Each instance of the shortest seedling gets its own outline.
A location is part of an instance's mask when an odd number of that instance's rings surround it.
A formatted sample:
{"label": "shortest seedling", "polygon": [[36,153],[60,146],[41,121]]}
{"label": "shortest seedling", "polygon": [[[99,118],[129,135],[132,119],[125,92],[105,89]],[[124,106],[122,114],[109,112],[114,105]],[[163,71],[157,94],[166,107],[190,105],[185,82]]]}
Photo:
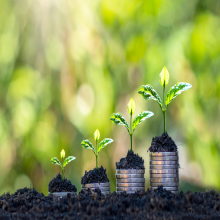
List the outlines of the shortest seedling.
{"label": "shortest seedling", "polygon": [[113,139],[107,138],[103,139],[99,144],[98,146],[98,141],[100,137],[100,133],[98,129],[97,128],[94,134],[94,138],[96,142],[96,148],[94,148],[94,147],[90,141],[88,140],[83,140],[81,143],[82,146],[86,149],[92,149],[92,150],[94,153],[96,157],[96,169],[98,169],[98,155],[99,153],[104,147],[113,142]]}
{"label": "shortest seedling", "polygon": [[65,156],[65,152],[63,148],[61,152],[60,153],[60,155],[62,160],[62,164],[56,157],[51,158],[51,160],[50,160],[53,164],[58,165],[61,167],[62,171],[62,181],[64,177],[64,169],[68,163],[69,164],[71,161],[75,160],[75,158],[76,157],[72,156],[67,157],[64,161]]}

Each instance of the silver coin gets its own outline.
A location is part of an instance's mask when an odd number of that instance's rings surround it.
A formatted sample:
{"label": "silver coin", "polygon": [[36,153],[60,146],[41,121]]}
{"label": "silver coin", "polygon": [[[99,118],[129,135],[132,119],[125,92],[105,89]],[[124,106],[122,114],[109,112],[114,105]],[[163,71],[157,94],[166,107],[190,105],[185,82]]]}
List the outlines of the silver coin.
{"label": "silver coin", "polygon": [[178,159],[178,156],[162,156],[164,157],[160,156],[162,157],[150,156],[150,160],[153,161],[178,161],[179,157]]}
{"label": "silver coin", "polygon": [[142,183],[117,183],[116,186],[119,187],[145,187],[145,183],[144,182]]}
{"label": "silver coin", "polygon": [[177,156],[178,154],[178,152],[150,152],[150,154],[148,155],[153,156]]}
{"label": "silver coin", "polygon": [[150,183],[150,186],[155,187],[161,186],[168,187],[172,187],[177,186],[175,187],[179,186],[179,182],[175,182],[161,183],[152,183],[154,182]]}
{"label": "silver coin", "polygon": [[116,187],[116,190],[119,191],[144,191],[145,189],[145,187]]}
{"label": "silver coin", "polygon": [[140,183],[145,182],[145,178],[129,178],[125,179],[118,179],[116,180],[118,184],[119,183]]}
{"label": "silver coin", "polygon": [[117,179],[132,178],[144,178],[144,174],[117,174],[115,175]]}
{"label": "silver coin", "polygon": [[166,174],[179,173],[178,169],[157,169],[159,170],[155,169],[150,169],[150,173],[154,173],[157,174],[155,173],[160,174]]}
{"label": "silver coin", "polygon": [[180,176],[177,174],[152,174],[151,172],[150,177],[151,178],[177,178]]}
{"label": "silver coin", "polygon": [[[121,193],[125,192],[129,194],[130,193],[136,193],[136,191],[116,191],[117,193]],[[140,192],[145,192],[143,191],[137,191]]]}
{"label": "silver coin", "polygon": [[179,165],[150,165],[150,169],[179,169]]}
{"label": "silver coin", "polygon": [[150,161],[150,165],[179,165],[179,162],[177,161]]}
{"label": "silver coin", "polygon": [[[179,189],[179,187],[162,187],[165,189],[171,191],[178,191]],[[154,190],[158,188],[159,187],[149,187]]]}
{"label": "silver coin", "polygon": [[82,187],[88,188],[92,187],[96,188],[94,187],[106,187],[110,186],[110,182],[106,182],[108,183],[94,183],[82,184]]}
{"label": "silver coin", "polygon": [[179,182],[179,178],[150,178],[150,182],[155,182],[159,183],[168,182]]}
{"label": "silver coin", "polygon": [[178,191],[170,191],[174,194],[178,194],[180,192]]}
{"label": "silver coin", "polygon": [[102,187],[97,188],[96,186],[96,188],[88,187],[86,188],[81,188],[84,189],[88,189],[88,188],[92,190],[99,189],[102,191],[110,191],[110,187],[104,187],[100,188]]}
{"label": "silver coin", "polygon": [[135,170],[137,169],[116,169],[116,174],[144,174],[145,172],[145,170],[143,169]]}
{"label": "silver coin", "polygon": [[62,198],[63,197],[67,197],[67,194],[70,194],[75,196],[78,194],[75,192],[58,192],[50,193],[49,191],[48,195],[53,195],[53,196]]}

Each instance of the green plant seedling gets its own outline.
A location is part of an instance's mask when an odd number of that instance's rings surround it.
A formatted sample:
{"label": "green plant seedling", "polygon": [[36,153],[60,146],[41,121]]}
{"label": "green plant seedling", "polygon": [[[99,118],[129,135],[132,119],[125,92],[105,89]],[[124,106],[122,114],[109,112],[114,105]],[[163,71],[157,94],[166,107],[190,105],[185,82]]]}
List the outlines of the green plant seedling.
{"label": "green plant seedling", "polygon": [[114,122],[117,125],[121,125],[125,126],[128,132],[129,132],[131,145],[131,152],[132,150],[132,136],[137,126],[143,121],[147,118],[148,118],[154,115],[154,113],[149,111],[144,111],[139,114],[135,117],[133,121],[132,120],[132,116],[135,110],[135,103],[133,99],[131,98],[127,106],[128,113],[130,114],[130,128],[125,118],[120,114],[122,113],[113,113],[110,118],[110,120]]}
{"label": "green plant seedling", "polygon": [[94,134],[94,138],[96,143],[96,148],[94,148],[94,147],[90,141],[88,140],[83,140],[81,143],[82,146],[86,149],[91,149],[94,153],[96,157],[96,169],[98,169],[98,156],[100,151],[106,146],[114,141],[113,139],[107,138],[103,139],[98,145],[98,141],[100,138],[100,133],[98,129],[97,128]]}
{"label": "green plant seedling", "polygon": [[62,160],[62,164],[56,157],[51,158],[51,160],[49,160],[53,163],[51,164],[59,165],[61,167],[62,171],[62,181],[64,177],[64,169],[68,163],[69,164],[71,161],[75,160],[75,157],[71,156],[67,157],[64,161],[65,156],[65,152],[63,148],[61,152],[60,151],[60,156]]}
{"label": "green plant seedling", "polygon": [[166,131],[166,113],[167,107],[171,102],[171,101],[184,91],[185,91],[191,88],[192,86],[191,84],[184,82],[177,83],[172,87],[171,87],[166,96],[166,99],[165,96],[165,88],[167,85],[169,81],[169,73],[166,67],[164,67],[161,72],[159,76],[159,80],[161,85],[163,88],[163,102],[162,102],[160,97],[151,85],[143,85],[139,88],[138,92],[144,99],[149,100],[151,99],[157,101],[163,113],[164,129],[164,134]]}

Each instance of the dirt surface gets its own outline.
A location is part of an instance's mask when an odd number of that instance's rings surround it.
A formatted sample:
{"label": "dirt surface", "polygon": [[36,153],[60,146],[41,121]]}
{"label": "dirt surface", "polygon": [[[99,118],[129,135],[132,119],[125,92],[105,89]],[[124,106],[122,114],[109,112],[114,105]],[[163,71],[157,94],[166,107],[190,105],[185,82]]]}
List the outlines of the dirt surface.
{"label": "dirt surface", "polygon": [[148,151],[153,152],[176,152],[178,150],[176,145],[174,141],[172,139],[167,133],[168,132],[164,133],[160,136],[153,137],[150,148],[149,147]]}
{"label": "dirt surface", "polygon": [[106,173],[106,168],[105,170],[102,166],[98,168],[98,171],[95,167],[94,169],[89,171],[90,172],[85,171],[85,173],[83,177],[81,179],[81,184],[94,183],[102,183],[109,182],[109,180]]}
{"label": "dirt surface", "polygon": [[52,193],[55,192],[77,192],[77,188],[72,184],[70,180],[67,180],[64,176],[64,180],[62,180],[62,177],[60,173],[55,177],[55,178],[50,181],[48,187],[48,191]]}
{"label": "dirt surface", "polygon": [[134,153],[134,152],[129,150],[126,157],[125,158],[121,158],[120,161],[121,162],[116,162],[116,169],[145,169],[144,164],[144,160],[139,155]]}
{"label": "dirt surface", "polygon": [[154,191],[148,190],[145,192],[132,194],[120,193],[113,193],[105,197],[99,190],[94,191],[86,190],[81,191],[77,197],[69,194],[67,198],[63,198],[59,200],[55,199],[52,195],[47,197],[33,189],[28,189],[26,188],[19,190],[14,194],[5,194],[0,197],[0,220],[19,219],[78,219],[97,220],[101,219],[110,220],[131,220],[136,219],[140,220],[144,219],[157,220],[199,220],[205,219],[220,220],[220,193],[213,191],[204,192],[202,193],[198,192],[194,193],[190,192],[184,193],[182,192],[176,195],[173,194],[165,190],[161,187]]}

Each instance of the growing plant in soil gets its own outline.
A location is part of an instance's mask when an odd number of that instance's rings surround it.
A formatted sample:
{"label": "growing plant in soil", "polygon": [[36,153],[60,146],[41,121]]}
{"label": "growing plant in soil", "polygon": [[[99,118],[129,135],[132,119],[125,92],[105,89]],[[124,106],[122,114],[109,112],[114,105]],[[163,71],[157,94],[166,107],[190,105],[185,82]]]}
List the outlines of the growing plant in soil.
{"label": "growing plant in soil", "polygon": [[98,129],[97,128],[94,134],[94,138],[96,145],[96,146],[95,148],[89,140],[83,140],[81,143],[82,146],[86,149],[91,149],[94,153],[96,157],[96,170],[98,170],[98,156],[100,151],[109,144],[113,142],[115,140],[108,138],[103,139],[98,145],[98,141],[100,138],[100,133]]}
{"label": "growing plant in soil", "polygon": [[121,125],[125,126],[130,136],[130,142],[131,146],[130,150],[132,151],[132,137],[134,132],[136,128],[141,122],[150,117],[154,115],[154,113],[149,111],[144,111],[139,114],[135,117],[133,121],[132,122],[132,117],[135,110],[135,103],[133,99],[131,98],[127,106],[127,109],[130,116],[130,127],[128,124],[124,117],[123,117],[121,113],[113,113],[110,118],[110,120],[114,122],[117,125]]}
{"label": "growing plant in soil", "polygon": [[60,155],[62,162],[61,162],[55,157],[51,158],[51,160],[49,160],[53,163],[51,164],[58,165],[61,167],[62,173],[62,180],[64,180],[64,171],[65,171],[64,169],[68,163],[69,164],[71,161],[75,160],[75,158],[76,157],[72,156],[67,157],[64,161],[65,156],[65,152],[63,148],[62,151],[61,150]]}
{"label": "growing plant in soil", "polygon": [[192,86],[191,84],[184,82],[177,83],[172,87],[171,87],[166,96],[166,99],[165,96],[165,89],[169,81],[169,73],[166,67],[164,67],[159,75],[159,80],[161,85],[163,89],[163,101],[161,101],[161,99],[157,92],[156,92],[150,84],[144,85],[143,85],[139,88],[138,92],[144,99],[149,100],[151,99],[157,101],[162,111],[163,115],[164,129],[163,128],[164,135],[166,132],[166,111],[168,106],[174,98],[175,98],[184,91],[185,91],[191,88]]}

